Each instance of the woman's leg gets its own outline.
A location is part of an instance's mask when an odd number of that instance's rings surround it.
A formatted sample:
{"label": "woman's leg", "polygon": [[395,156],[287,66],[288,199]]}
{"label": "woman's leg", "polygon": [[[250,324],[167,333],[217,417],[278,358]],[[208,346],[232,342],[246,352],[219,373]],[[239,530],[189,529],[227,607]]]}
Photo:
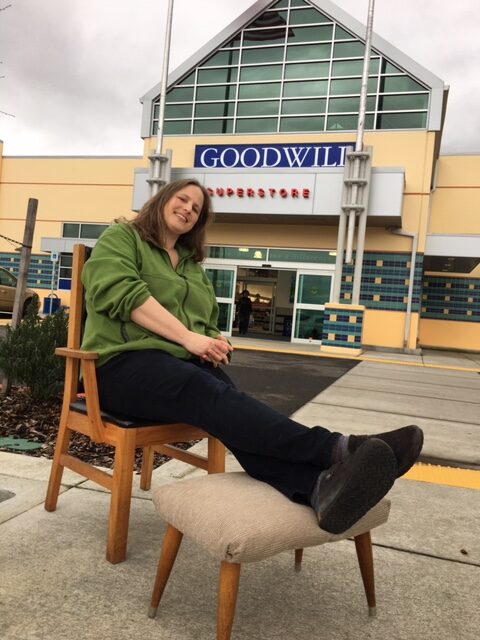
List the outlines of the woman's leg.
{"label": "woman's leg", "polygon": [[332,449],[339,436],[321,427],[309,428],[293,421],[253,398],[237,390],[224,372],[207,365],[179,360],[160,351],[148,350],[121,354],[97,370],[101,406],[105,410],[143,419],[165,421],[176,420],[196,425],[218,438],[232,451],[249,474],[270,484],[292,499],[306,503],[319,473],[331,465]]}

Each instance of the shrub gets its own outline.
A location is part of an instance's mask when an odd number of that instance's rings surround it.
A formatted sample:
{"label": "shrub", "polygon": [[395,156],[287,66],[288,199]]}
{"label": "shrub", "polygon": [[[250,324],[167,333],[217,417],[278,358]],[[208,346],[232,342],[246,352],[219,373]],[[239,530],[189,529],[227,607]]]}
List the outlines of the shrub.
{"label": "shrub", "polygon": [[24,318],[16,329],[7,328],[6,336],[0,340],[0,368],[10,381],[15,383],[25,385],[35,401],[57,400],[62,392],[65,366],[64,359],[54,355],[55,347],[66,346],[68,317],[63,308],[43,319],[38,315],[38,305],[30,304]]}

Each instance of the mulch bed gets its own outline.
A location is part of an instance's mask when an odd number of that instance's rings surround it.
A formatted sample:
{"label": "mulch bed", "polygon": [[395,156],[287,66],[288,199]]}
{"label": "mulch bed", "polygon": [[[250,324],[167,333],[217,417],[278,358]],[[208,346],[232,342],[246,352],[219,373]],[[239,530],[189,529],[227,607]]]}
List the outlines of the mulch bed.
{"label": "mulch bed", "polygon": [[[57,434],[61,407],[61,400],[41,403],[33,401],[25,389],[12,387],[11,392],[7,395],[3,395],[0,389],[0,437],[10,437],[40,444],[40,448],[27,450],[15,449],[15,453],[38,457],[52,458]],[[73,433],[69,451],[83,461],[102,467],[113,468],[114,447],[92,443],[89,439],[81,434]],[[166,456],[155,454],[154,467],[157,467],[171,459]],[[136,451],[135,470],[139,472],[141,465],[141,450]],[[194,443],[176,443],[180,448],[187,449]],[[12,452],[12,448],[0,446],[0,450]]]}

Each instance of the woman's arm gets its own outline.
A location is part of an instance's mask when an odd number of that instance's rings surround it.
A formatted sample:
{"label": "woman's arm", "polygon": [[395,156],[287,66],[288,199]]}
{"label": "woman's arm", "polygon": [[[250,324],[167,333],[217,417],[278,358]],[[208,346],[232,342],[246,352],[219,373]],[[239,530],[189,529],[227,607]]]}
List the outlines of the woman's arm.
{"label": "woman's arm", "polygon": [[188,351],[194,355],[215,364],[228,364],[227,354],[234,349],[227,342],[198,334],[189,330],[174,316],[161,305],[154,297],[150,296],[145,302],[133,310],[130,317],[132,321],[146,329],[182,346]]}

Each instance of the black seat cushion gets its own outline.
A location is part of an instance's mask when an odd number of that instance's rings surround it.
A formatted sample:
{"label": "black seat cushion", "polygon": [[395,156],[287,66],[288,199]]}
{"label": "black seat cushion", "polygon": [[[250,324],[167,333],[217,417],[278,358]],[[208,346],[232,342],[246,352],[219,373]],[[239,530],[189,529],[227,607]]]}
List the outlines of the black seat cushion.
{"label": "black seat cushion", "polygon": [[[157,426],[163,424],[170,424],[167,422],[155,421],[157,422],[149,421],[145,421],[129,417],[111,414],[101,411],[101,417],[103,421],[112,423],[120,427],[127,428],[145,427],[152,426]],[[70,409],[79,413],[86,415],[87,411],[85,400],[78,400],[70,404]]]}

